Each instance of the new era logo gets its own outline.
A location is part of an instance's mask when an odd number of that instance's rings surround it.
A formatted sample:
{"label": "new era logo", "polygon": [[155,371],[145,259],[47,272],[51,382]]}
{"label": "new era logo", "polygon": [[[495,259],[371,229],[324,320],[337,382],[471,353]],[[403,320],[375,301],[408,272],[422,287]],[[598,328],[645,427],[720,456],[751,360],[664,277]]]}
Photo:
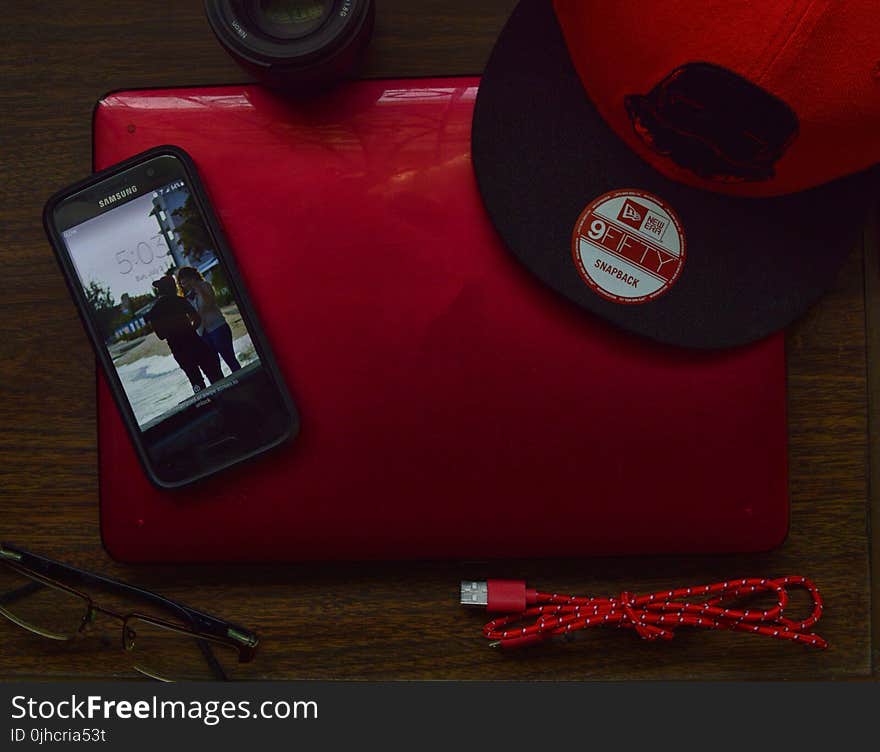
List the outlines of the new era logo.
{"label": "new era logo", "polygon": [[648,212],[648,208],[627,198],[619,213],[618,219],[628,225],[636,229],[640,228]]}

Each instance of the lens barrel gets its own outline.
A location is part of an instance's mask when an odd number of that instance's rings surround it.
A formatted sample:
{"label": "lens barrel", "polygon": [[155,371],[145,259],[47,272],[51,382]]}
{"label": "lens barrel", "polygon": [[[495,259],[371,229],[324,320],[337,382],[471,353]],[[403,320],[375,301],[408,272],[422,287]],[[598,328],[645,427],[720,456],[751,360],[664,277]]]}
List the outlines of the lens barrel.
{"label": "lens barrel", "polygon": [[303,92],[322,89],[351,74],[360,62],[372,34],[375,12],[374,0],[205,0],[206,14],[214,34],[225,49],[245,70],[270,87],[289,92]]}

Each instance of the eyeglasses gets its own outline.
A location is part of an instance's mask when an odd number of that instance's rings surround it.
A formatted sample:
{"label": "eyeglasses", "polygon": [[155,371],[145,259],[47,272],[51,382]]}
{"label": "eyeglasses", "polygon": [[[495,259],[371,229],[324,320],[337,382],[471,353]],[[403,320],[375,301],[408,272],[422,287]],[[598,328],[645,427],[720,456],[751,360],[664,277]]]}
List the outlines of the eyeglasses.
{"label": "eyeglasses", "polygon": [[[259,638],[252,632],[149,591],[106,577],[75,568],[3,543],[0,547],[0,614],[24,629],[48,639],[59,641],[72,640],[86,631],[100,613],[122,623],[122,647],[135,669],[146,676],[164,681],[189,680],[228,680],[236,664],[251,662],[255,655]],[[94,586],[162,609],[170,617],[166,619],[138,612],[123,614],[97,604],[89,595],[64,582]]]}

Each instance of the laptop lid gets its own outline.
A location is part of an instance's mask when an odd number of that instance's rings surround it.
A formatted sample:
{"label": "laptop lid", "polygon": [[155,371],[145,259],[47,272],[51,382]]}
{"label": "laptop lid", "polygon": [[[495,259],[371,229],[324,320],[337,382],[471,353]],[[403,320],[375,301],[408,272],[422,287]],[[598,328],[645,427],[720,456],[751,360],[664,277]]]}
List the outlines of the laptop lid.
{"label": "laptop lid", "polygon": [[470,162],[471,121],[479,80],[442,78],[354,82],[308,104],[283,101],[253,85],[112,93],[97,105],[94,124],[95,168],[102,168],[154,145],[177,143],[193,156],[221,219],[252,299],[303,416],[301,435],[289,446],[195,486],[171,493],[151,487],[137,461],[104,380],[98,375],[101,529],[108,552],[122,561],[289,561],[315,559],[474,558],[756,551],[781,543],[788,525],[784,344],[781,334],[742,349],[704,353],[663,346],[613,329],[542,286],[505,251],[483,209]]}

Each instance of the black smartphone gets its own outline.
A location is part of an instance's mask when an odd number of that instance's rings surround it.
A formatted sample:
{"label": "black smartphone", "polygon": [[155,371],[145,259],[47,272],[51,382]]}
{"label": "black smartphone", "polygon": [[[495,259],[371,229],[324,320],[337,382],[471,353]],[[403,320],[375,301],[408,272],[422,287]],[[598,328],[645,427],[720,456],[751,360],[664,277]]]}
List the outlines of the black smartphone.
{"label": "black smartphone", "polygon": [[178,147],[165,146],[152,149],[55,194],[46,204],[43,224],[147,475],[158,487],[175,488],[198,480],[279,445],[298,433],[298,414],[255,315],[232,256],[191,157]]}

